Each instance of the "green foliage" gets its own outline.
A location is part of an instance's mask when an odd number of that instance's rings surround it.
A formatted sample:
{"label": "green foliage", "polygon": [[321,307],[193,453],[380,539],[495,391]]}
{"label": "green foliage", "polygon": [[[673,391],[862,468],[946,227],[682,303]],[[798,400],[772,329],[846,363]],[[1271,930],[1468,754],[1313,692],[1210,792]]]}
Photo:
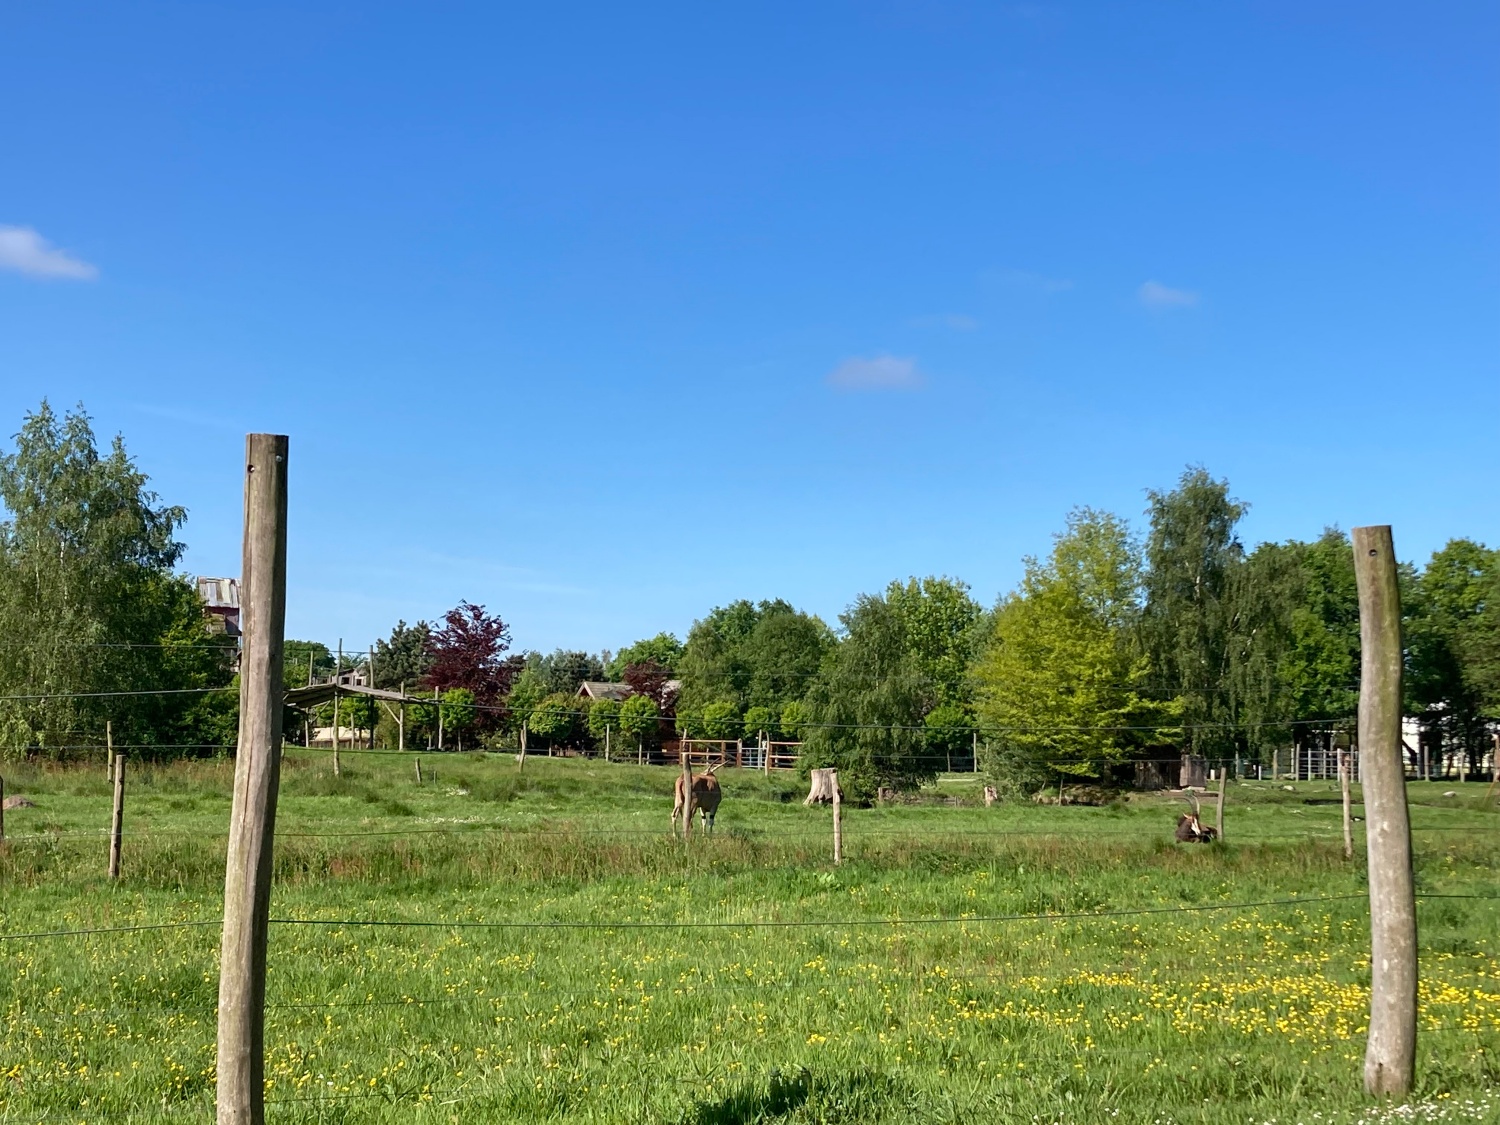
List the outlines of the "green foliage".
{"label": "green foliage", "polygon": [[625,668],[633,664],[654,663],[676,673],[684,650],[682,644],[672,633],[662,632],[653,637],[641,640],[623,649],[608,662],[606,669],[608,679],[612,682],[621,682]]}
{"label": "green foliage", "polygon": [[847,635],[807,695],[803,768],[838,767],[842,786],[855,799],[869,799],[880,785],[911,788],[935,777],[939,763],[927,752],[923,722],[933,682],[927,675],[912,668],[908,659],[910,644],[904,620],[882,596],[863,595],[840,617]]}
{"label": "green foliage", "polygon": [[621,731],[620,715],[622,706],[620,702],[612,699],[598,699],[590,703],[587,714],[587,727],[590,734],[598,741],[603,742],[607,730]]}
{"label": "green foliage", "polygon": [[604,666],[598,658],[581,651],[569,651],[559,649],[545,656],[536,652],[527,653],[525,659],[525,672],[531,674],[545,689],[546,694],[563,693],[574,694],[584,681],[602,681],[605,677]]}
{"label": "green foliage", "polygon": [[779,722],[780,732],[787,738],[794,741],[805,738],[810,716],[808,706],[802,700],[791,700],[781,707]]}
{"label": "green foliage", "polygon": [[801,698],[835,643],[832,633],[819,618],[799,612],[788,603],[779,599],[754,604],[744,599],[715,609],[692,627],[679,664],[683,685],[678,708],[695,712],[714,702],[730,701],[739,709],[756,705],[778,708],[788,700]]}
{"label": "green foliage", "polygon": [[475,694],[467,688],[453,688],[442,693],[440,707],[445,737],[450,734],[456,737],[461,747],[463,734],[473,730],[479,721]]}
{"label": "green foliage", "polygon": [[400,619],[388,639],[377,641],[375,646],[374,687],[398,691],[404,686],[409,692],[424,683],[432,662],[428,649],[432,629],[425,621],[419,621],[412,627]]}
{"label": "green foliage", "polygon": [[740,738],[744,728],[739,708],[733,701],[717,701],[706,705],[702,712],[702,728],[704,738],[723,740]]}
{"label": "green foliage", "polygon": [[964,764],[972,762],[974,734],[976,729],[975,717],[969,709],[958,703],[941,703],[925,716],[923,734],[929,756],[935,761]]}
{"label": "green foliage", "polygon": [[1492,596],[1500,583],[1500,553],[1471,540],[1457,538],[1435,553],[1405,595],[1409,704],[1441,732],[1450,748],[1467,754],[1472,768],[1491,742],[1486,719],[1495,713],[1497,686],[1492,658],[1497,615],[1500,611]]}
{"label": "green foliage", "polygon": [[542,740],[549,746],[557,746],[569,743],[576,735],[581,727],[580,702],[577,697],[565,692],[556,692],[548,695],[529,713],[528,728],[530,734]]}
{"label": "green foliage", "polygon": [[997,609],[992,642],[976,666],[982,729],[994,749],[985,768],[997,778],[1032,786],[1059,776],[1096,777],[1162,732],[1129,729],[1172,723],[1178,705],[1148,698],[1138,688],[1148,674],[1148,663],[1132,649],[1140,607],[1140,552],[1123,521],[1108,513],[1080,508],[1071,513],[1046,562],[1027,557],[1021,585]]}
{"label": "green foliage", "polygon": [[772,707],[757,704],[747,709],[743,721],[743,727],[746,737],[759,737],[762,733],[773,735],[777,732],[778,718],[777,712]]}
{"label": "green foliage", "polygon": [[172,572],[184,548],[174,535],[186,517],[183,508],[161,504],[117,436],[108,452],[101,455],[83,410],[58,418],[46,402],[23,421],[13,452],[0,456],[0,594],[0,695],[32,697],[0,700],[0,754],[34,746],[55,757],[80,744],[102,744],[106,721],[112,721],[117,744],[172,746],[223,737],[224,697],[192,694],[193,689],[229,686],[236,642],[208,632],[195,587]]}
{"label": "green foliage", "polygon": [[505,702],[509,710],[509,719],[512,726],[518,729],[523,724],[529,723],[530,717],[534,710],[549,693],[546,682],[536,670],[527,667],[515,680]]}
{"label": "green foliage", "polygon": [[633,695],[624,700],[620,708],[620,729],[628,738],[648,746],[654,744],[659,734],[660,716],[656,703],[649,696]]}
{"label": "green foliage", "polygon": [[971,598],[967,583],[947,577],[928,577],[923,579],[911,578],[905,583],[892,582],[886,592],[886,600],[899,621],[906,640],[908,668],[929,680],[929,693],[933,704],[966,702],[972,696],[967,679],[969,666],[979,646],[984,615],[981,606]]}
{"label": "green foliage", "polygon": [[1229,497],[1227,481],[1214,479],[1200,466],[1184,471],[1174,492],[1149,492],[1150,531],[1147,543],[1146,597],[1142,634],[1152,674],[1160,688],[1182,696],[1185,742],[1198,753],[1232,753],[1233,700],[1228,691],[1232,624],[1231,571],[1244,555],[1234,531],[1247,506]]}

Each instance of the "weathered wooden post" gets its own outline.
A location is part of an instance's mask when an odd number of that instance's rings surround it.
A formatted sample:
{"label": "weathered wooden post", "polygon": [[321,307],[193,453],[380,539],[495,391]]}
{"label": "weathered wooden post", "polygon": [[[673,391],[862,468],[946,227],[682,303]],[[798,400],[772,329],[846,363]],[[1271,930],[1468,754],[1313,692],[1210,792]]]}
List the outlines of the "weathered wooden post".
{"label": "weathered wooden post", "polygon": [[288,438],[282,435],[252,434],[247,439],[243,562],[244,617],[239,730],[234,791],[227,854],[218,1015],[217,1060],[217,1125],[264,1125],[264,1012],[268,917],[281,742],[283,645],[284,641]]}
{"label": "weathered wooden post", "polygon": [[518,767],[518,772],[523,771],[527,752],[527,723],[523,721],[520,729],[519,738],[519,751],[516,758]]}
{"label": "weathered wooden post", "polygon": [[1402,644],[1397,569],[1390,526],[1354,527],[1352,535],[1361,624],[1361,685],[1358,709],[1358,743],[1365,755],[1363,789],[1365,802],[1371,923],[1371,1008],[1364,1073],[1366,1091],[1375,1095],[1404,1095],[1410,1090],[1414,1075],[1417,1010],[1417,932],[1409,816],[1401,744]]}
{"label": "weathered wooden post", "polygon": [[841,865],[842,859],[841,802],[841,793],[837,776],[837,771],[833,769],[831,778],[832,790],[833,846],[834,865]]}
{"label": "weathered wooden post", "polygon": [[684,790],[683,801],[684,805],[683,838],[686,846],[690,833],[691,821],[694,810],[694,796],[693,792],[691,768],[687,751],[681,751],[680,756],[682,783]]}
{"label": "weathered wooden post", "polygon": [[416,784],[421,785],[423,782],[423,776],[420,758],[416,757],[414,760]]}
{"label": "weathered wooden post", "polygon": [[604,757],[607,764],[611,760],[611,727],[606,722],[606,735],[604,753]]}
{"label": "weathered wooden post", "polygon": [[340,755],[339,686],[341,681],[343,660],[342,639],[338,640],[338,650],[337,661],[334,675],[333,704],[333,732],[332,763],[334,776],[341,776]]}
{"label": "weathered wooden post", "polygon": [[441,692],[434,688],[437,714],[437,750],[441,752],[443,749],[444,733],[444,712],[441,700],[442,699]]}
{"label": "weathered wooden post", "polygon": [[1338,752],[1338,765],[1342,803],[1342,825],[1345,860],[1353,857],[1350,771],[1351,753],[1341,748]]}
{"label": "weathered wooden post", "polygon": [[1224,841],[1224,811],[1226,776],[1226,769],[1220,768],[1219,773],[1216,806],[1216,825],[1219,841]]}
{"label": "weathered wooden post", "polygon": [[113,783],[114,759],[114,754],[112,740],[112,721],[107,719],[106,723],[107,781]]}
{"label": "weathered wooden post", "polygon": [[398,713],[398,749],[403,752],[405,748],[405,729],[406,707],[406,688],[404,680],[400,685],[401,698]]}
{"label": "weathered wooden post", "polygon": [[108,875],[111,880],[117,880],[120,872],[124,800],[124,754],[119,754],[114,759],[113,804],[108,869]]}

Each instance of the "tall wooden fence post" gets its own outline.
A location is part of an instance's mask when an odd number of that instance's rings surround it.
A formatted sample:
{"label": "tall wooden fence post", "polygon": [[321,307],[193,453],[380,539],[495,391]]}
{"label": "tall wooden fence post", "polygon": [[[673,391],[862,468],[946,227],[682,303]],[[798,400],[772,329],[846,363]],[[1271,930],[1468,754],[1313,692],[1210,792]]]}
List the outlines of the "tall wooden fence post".
{"label": "tall wooden fence post", "polygon": [[338,643],[338,652],[334,679],[333,702],[333,731],[332,768],[335,776],[341,776],[340,751],[340,745],[339,686],[343,672],[343,661],[342,638]]}
{"label": "tall wooden fence post", "polygon": [[1344,857],[1350,860],[1353,856],[1351,792],[1350,776],[1352,752],[1341,749],[1337,752],[1339,757],[1338,766],[1341,790],[1342,808],[1342,823],[1344,850]]}
{"label": "tall wooden fence post", "polygon": [[268,920],[281,741],[285,601],[288,438],[282,435],[254,434],[247,436],[244,539],[242,569],[244,615],[239,734],[227,856],[218,1015],[217,1062],[217,1125],[264,1125],[264,1010]]}
{"label": "tall wooden fence post", "polygon": [[108,875],[111,880],[118,880],[120,870],[124,801],[124,769],[125,759],[123,753],[114,757],[113,803],[108,868]]}
{"label": "tall wooden fence post", "polygon": [[107,781],[113,784],[114,756],[112,737],[112,721],[107,719],[106,724]]}
{"label": "tall wooden fence post", "polygon": [[683,839],[686,846],[691,828],[691,820],[694,809],[694,799],[691,769],[688,752],[682,751],[680,757],[682,783],[684,791],[683,798],[684,811],[683,828]]}
{"label": "tall wooden fence post", "polygon": [[842,861],[841,799],[841,792],[837,776],[837,770],[832,770],[831,775],[832,797],[833,841],[833,856],[835,865],[841,865]]}
{"label": "tall wooden fence post", "polygon": [[1352,535],[1361,624],[1361,685],[1358,709],[1358,744],[1365,755],[1363,786],[1366,820],[1371,926],[1371,1010],[1364,1070],[1365,1089],[1371,1094],[1401,1096],[1410,1090],[1414,1075],[1417,1016],[1417,932],[1409,815],[1401,747],[1402,645],[1397,567],[1389,525],[1354,528]]}
{"label": "tall wooden fence post", "polygon": [[1224,812],[1226,777],[1226,770],[1222,768],[1219,771],[1219,784],[1216,803],[1216,827],[1219,840],[1223,841],[1225,837]]}

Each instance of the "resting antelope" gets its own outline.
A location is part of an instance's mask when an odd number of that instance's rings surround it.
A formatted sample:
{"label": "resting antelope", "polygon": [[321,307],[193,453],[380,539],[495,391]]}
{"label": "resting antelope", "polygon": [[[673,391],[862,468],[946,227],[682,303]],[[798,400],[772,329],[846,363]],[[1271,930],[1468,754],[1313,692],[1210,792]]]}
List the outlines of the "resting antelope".
{"label": "resting antelope", "polygon": [[1191,811],[1181,815],[1178,821],[1175,835],[1178,842],[1210,843],[1219,836],[1216,828],[1203,826],[1200,821],[1200,808],[1196,795],[1189,788],[1187,798],[1191,806]]}
{"label": "resting antelope", "polygon": [[[705,831],[712,833],[716,812],[722,797],[719,781],[713,774],[719,766],[715,765],[692,777],[692,797],[694,810],[700,814]],[[684,777],[679,774],[674,782],[674,804],[671,816],[672,831],[676,833],[678,817],[683,814],[683,833],[687,833],[689,826],[685,811],[685,795]]]}

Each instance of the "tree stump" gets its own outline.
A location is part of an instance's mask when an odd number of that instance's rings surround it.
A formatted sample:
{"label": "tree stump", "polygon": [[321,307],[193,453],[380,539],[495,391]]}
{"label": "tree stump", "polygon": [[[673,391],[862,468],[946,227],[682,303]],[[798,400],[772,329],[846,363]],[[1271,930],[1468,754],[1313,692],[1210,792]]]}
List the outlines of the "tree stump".
{"label": "tree stump", "polygon": [[804,806],[816,803],[833,803],[837,786],[836,775],[836,770],[831,769],[815,769],[811,771],[809,796],[804,800]]}
{"label": "tree stump", "polygon": [[985,786],[983,790],[983,797],[985,806],[989,807],[996,803],[998,799],[998,792],[996,788],[992,786]]}

